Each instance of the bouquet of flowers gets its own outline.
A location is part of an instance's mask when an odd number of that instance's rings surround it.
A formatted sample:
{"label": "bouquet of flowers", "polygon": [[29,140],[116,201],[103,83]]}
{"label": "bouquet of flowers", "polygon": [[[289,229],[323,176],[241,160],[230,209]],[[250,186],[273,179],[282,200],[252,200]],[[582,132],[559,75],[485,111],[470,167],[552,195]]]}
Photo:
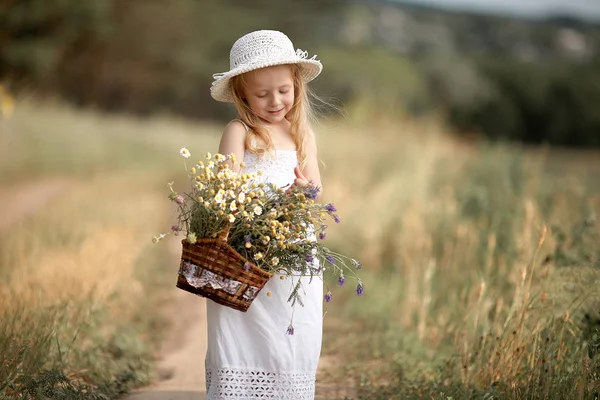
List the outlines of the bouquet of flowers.
{"label": "bouquet of flowers", "polygon": [[[184,161],[192,189],[185,193],[178,193],[173,188],[173,183],[169,183],[169,199],[177,204],[177,224],[171,227],[171,233],[185,235],[178,281],[178,287],[234,308],[245,311],[269,278],[275,273],[284,275],[320,277],[323,271],[329,271],[336,276],[339,285],[344,285],[347,277],[356,279],[356,294],[361,296],[365,286],[355,273],[361,267],[361,262],[330,250],[324,243],[328,221],[340,222],[334,204],[323,204],[315,201],[320,188],[311,185],[281,188],[269,183],[259,183],[260,173],[243,173],[244,163],[238,163],[234,154],[227,155],[207,153],[204,161],[199,161],[189,169]],[[289,298],[292,305],[303,303],[300,294],[301,280],[299,279]],[[179,153],[186,159],[192,155],[185,147]],[[155,243],[164,238],[167,234],[160,234],[152,239]],[[331,302],[332,294],[328,289],[324,299]]]}

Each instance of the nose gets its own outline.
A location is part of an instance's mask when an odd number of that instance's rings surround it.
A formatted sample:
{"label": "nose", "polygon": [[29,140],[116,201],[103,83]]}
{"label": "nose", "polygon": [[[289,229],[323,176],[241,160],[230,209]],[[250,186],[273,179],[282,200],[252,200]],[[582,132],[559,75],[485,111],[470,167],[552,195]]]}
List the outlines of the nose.
{"label": "nose", "polygon": [[281,97],[277,94],[273,94],[270,98],[270,106],[277,106],[281,103],[280,98]]}

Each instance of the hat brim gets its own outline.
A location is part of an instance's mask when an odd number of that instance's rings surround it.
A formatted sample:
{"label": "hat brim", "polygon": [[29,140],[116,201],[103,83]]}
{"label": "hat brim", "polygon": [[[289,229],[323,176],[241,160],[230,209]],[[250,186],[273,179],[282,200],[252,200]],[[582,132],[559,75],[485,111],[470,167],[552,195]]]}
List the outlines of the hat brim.
{"label": "hat brim", "polygon": [[316,60],[308,59],[292,58],[294,59],[281,59],[276,61],[251,65],[246,65],[240,66],[222,74],[214,80],[210,89],[211,95],[215,100],[223,102],[234,102],[229,85],[231,78],[238,75],[255,70],[267,67],[279,65],[286,65],[295,64],[299,66],[305,82],[309,82],[316,78],[321,72],[323,67],[320,61]]}

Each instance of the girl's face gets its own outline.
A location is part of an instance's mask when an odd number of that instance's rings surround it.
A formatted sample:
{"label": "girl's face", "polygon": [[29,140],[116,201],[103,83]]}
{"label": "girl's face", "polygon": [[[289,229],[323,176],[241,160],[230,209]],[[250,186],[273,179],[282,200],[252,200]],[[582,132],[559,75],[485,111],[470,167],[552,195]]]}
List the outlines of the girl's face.
{"label": "girl's face", "polygon": [[269,123],[275,124],[283,121],[288,112],[290,111],[294,103],[294,84],[292,71],[290,66],[286,65],[280,65],[263,68],[246,73],[244,77],[245,84],[243,90],[244,95],[250,109],[259,117]]}

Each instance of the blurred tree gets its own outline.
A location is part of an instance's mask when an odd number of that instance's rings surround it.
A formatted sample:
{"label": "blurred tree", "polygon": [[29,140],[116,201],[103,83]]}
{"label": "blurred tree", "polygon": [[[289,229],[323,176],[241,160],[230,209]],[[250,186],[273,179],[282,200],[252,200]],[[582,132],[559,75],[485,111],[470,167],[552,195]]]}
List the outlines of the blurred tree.
{"label": "blurred tree", "polygon": [[50,2],[43,0],[6,0],[0,3],[0,77],[14,83],[45,87],[51,79],[55,71],[74,49],[88,47],[94,41],[110,33],[111,27],[111,11],[112,1],[94,1],[60,0]]}

